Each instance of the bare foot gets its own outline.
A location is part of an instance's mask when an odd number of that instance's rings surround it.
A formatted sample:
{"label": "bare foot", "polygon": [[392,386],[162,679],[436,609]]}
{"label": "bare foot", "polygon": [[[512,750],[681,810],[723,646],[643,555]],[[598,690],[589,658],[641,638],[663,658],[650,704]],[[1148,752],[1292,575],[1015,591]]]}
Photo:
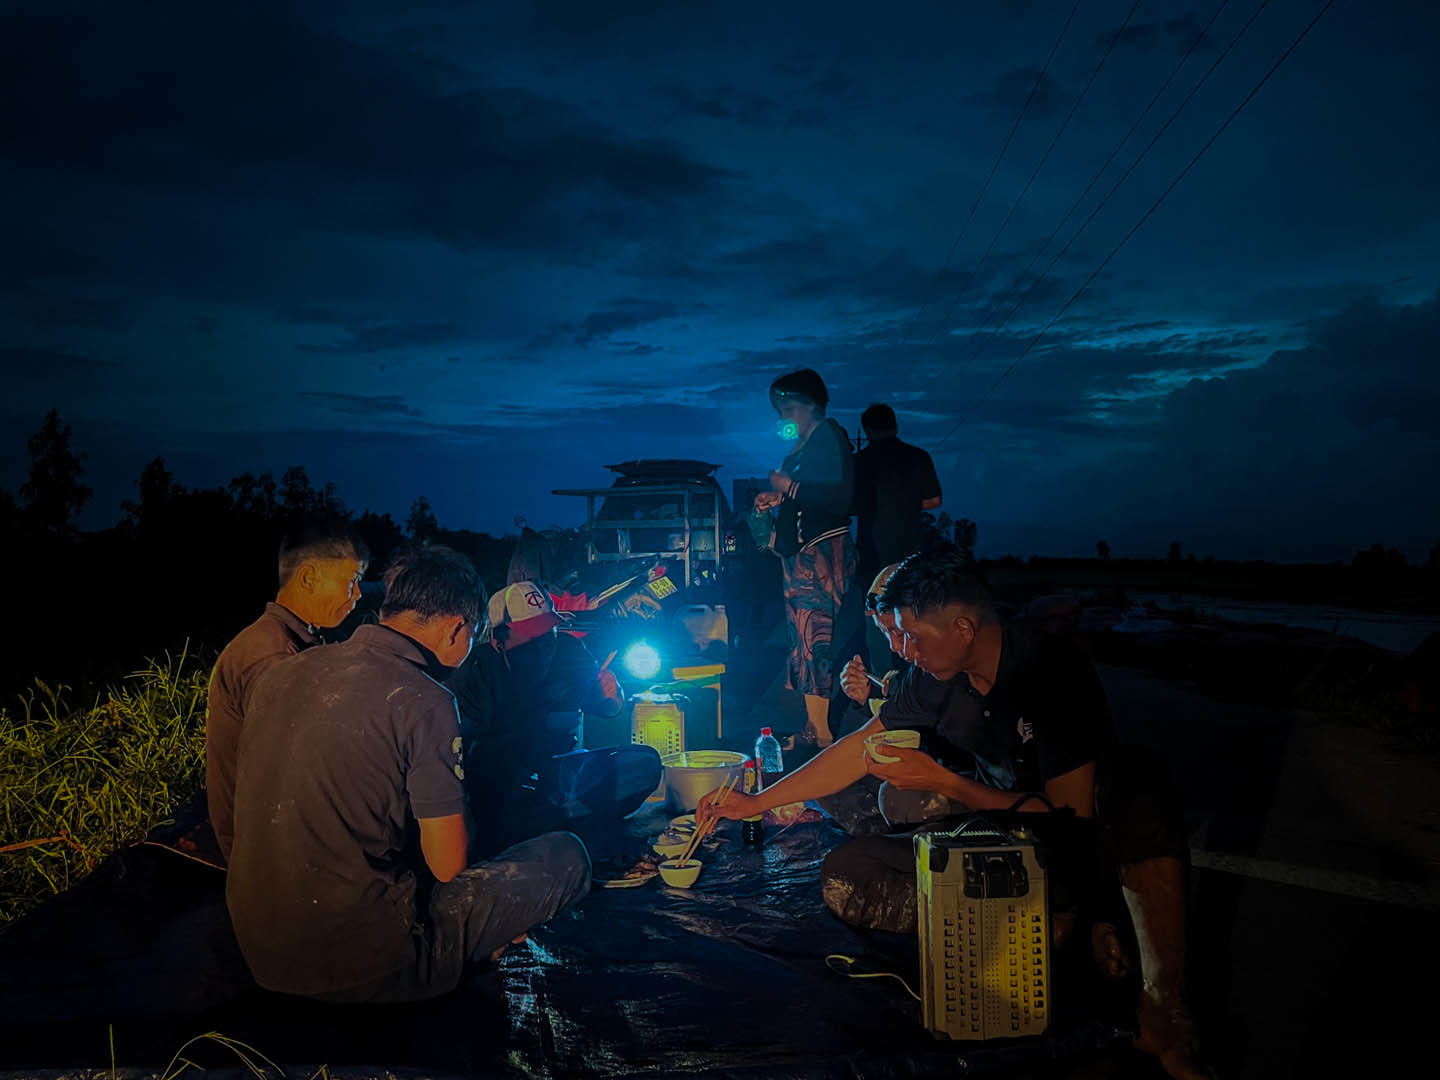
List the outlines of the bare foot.
{"label": "bare foot", "polygon": [[1139,1014],[1140,1033],[1135,1042],[1136,1048],[1155,1056],[1168,1075],[1176,1080],[1214,1080],[1215,1073],[1200,1062],[1193,1022],[1184,1004],[1175,996],[1154,996],[1142,992]]}
{"label": "bare foot", "polygon": [[510,945],[516,945],[525,943],[528,939],[528,933],[522,933],[509,943],[499,947],[491,953],[490,958],[492,962],[498,962]]}
{"label": "bare foot", "polygon": [[1108,922],[1098,922],[1092,925],[1091,934],[1092,951],[1097,967],[1103,976],[1114,981],[1121,981],[1127,977],[1131,969],[1130,961],[1121,943],[1116,927]]}

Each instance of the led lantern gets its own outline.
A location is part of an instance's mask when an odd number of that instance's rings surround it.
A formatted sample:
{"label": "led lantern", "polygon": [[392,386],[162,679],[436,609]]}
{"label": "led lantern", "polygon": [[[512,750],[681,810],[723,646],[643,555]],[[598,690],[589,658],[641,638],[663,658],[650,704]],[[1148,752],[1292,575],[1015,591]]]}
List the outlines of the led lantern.
{"label": "led lantern", "polygon": [[661,667],[660,653],[652,646],[642,641],[632,644],[625,652],[622,662],[626,671],[633,677],[639,680],[651,680],[659,674]]}

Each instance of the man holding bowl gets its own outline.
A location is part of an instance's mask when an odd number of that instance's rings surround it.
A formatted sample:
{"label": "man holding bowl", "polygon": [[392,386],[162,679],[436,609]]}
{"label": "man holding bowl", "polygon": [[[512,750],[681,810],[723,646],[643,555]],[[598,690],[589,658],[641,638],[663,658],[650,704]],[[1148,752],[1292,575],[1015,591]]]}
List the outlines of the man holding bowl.
{"label": "man holding bowl", "polygon": [[[707,794],[697,808],[697,818],[744,818],[784,803],[833,796],[868,776],[880,779],[879,809],[890,828],[907,828],[974,810],[1007,810],[1032,794],[1019,808],[1035,813],[1037,834],[1045,841],[1075,909],[1066,925],[1073,926],[1078,915],[1091,922],[1096,961],[1111,977],[1124,977],[1128,961],[1109,920],[1130,915],[1143,978],[1137,1043],[1176,1077],[1204,1076],[1196,1058],[1193,1028],[1181,995],[1185,952],[1184,905],[1188,850],[1182,820],[1159,763],[1132,748],[1118,748],[1108,703],[1094,665],[1072,644],[1023,625],[1002,625],[983,585],[972,576],[967,560],[949,553],[910,557],[885,584],[877,606],[890,610],[903,637],[901,654],[914,663],[886,697],[876,717],[770,788],[753,795],[733,794],[720,806]],[[821,870],[825,905],[844,921],[865,928],[915,932],[917,909],[913,846],[908,836],[861,836],[830,852]],[[901,729],[923,734],[924,749],[890,743]],[[1073,812],[1047,818],[1050,808]]]}

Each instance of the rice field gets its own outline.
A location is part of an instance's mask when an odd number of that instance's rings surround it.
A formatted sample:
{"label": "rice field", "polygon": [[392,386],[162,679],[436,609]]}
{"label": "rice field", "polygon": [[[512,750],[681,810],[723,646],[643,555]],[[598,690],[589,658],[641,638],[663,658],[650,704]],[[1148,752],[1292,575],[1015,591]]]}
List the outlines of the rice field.
{"label": "rice field", "polygon": [[137,842],[203,785],[206,695],[209,666],[184,653],[149,663],[85,707],[71,703],[68,688],[37,682],[13,708],[0,707],[0,930],[49,897],[73,886],[114,850]]}

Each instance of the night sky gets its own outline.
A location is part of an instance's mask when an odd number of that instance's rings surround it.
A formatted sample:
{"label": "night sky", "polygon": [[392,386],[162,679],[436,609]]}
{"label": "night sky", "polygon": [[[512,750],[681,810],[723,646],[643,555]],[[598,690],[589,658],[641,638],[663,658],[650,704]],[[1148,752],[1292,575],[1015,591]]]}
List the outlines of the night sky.
{"label": "night sky", "polygon": [[[833,415],[852,432],[871,400],[896,404],[904,437],[934,452],[949,513],[978,521],[981,554],[1088,554],[1104,538],[1118,555],[1163,555],[1171,539],[1202,556],[1334,560],[1379,540],[1421,559],[1440,538],[1440,64],[1440,14],[1432,1],[1339,0],[1042,342],[1020,355],[1317,13],[1323,0],[1099,0],[981,3],[382,2],[198,3],[32,0],[8,6],[0,32],[0,331],[2,486],[15,491],[29,467],[24,442],[53,406],[73,427],[96,497],[82,524],[112,525],[146,461],[161,454],[180,482],[197,487],[299,462],[353,505],[404,514],[423,492],[444,525],[506,531],[521,514],[534,526],[577,523],[584,506],[548,490],[608,482],[606,462],[672,455],[724,463],[723,479],[763,474],[783,457],[765,387],[779,372],[813,365],[830,384]],[[1227,46],[1221,65],[1048,275],[1035,279]],[[1190,58],[1057,238],[1041,247],[1187,50]],[[1031,103],[963,236],[960,232],[1028,96]],[[1016,201],[1067,116],[1067,126],[1017,208]],[[1047,74],[1035,81],[1074,8]]]}

